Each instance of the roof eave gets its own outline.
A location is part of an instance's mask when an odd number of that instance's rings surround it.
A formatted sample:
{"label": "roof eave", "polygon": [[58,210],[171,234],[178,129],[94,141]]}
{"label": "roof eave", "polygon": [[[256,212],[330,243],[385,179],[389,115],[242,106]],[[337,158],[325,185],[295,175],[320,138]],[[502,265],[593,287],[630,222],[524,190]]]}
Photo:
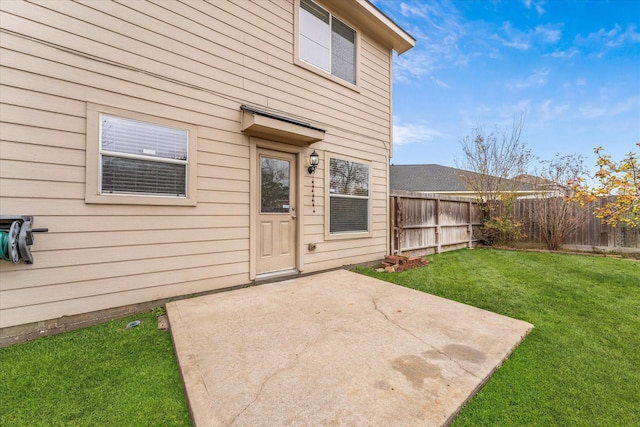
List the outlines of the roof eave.
{"label": "roof eave", "polygon": [[397,24],[387,16],[368,0],[355,0],[352,2],[346,2],[343,0],[323,0],[323,4],[325,4],[339,14],[347,17],[360,27],[365,28],[389,46],[399,54],[403,53],[415,46],[416,40]]}

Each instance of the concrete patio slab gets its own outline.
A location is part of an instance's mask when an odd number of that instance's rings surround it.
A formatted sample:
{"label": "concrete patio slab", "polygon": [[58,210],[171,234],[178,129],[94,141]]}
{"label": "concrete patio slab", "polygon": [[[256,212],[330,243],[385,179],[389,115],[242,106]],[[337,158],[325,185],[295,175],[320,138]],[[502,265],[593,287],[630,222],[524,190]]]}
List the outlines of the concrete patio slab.
{"label": "concrete patio slab", "polygon": [[194,425],[200,426],[437,426],[447,424],[488,379],[532,328],[531,324],[343,270],[339,270],[295,279],[168,303],[167,313]]}

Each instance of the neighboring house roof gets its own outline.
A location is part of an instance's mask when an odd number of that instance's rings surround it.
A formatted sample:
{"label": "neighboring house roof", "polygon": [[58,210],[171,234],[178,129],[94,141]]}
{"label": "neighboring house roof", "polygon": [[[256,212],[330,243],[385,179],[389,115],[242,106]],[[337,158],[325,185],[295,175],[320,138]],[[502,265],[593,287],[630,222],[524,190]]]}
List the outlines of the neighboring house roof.
{"label": "neighboring house roof", "polygon": [[561,184],[552,180],[538,176],[527,174],[522,174],[515,177],[513,179],[521,182],[530,184],[540,188],[562,189],[566,188]]}
{"label": "neighboring house roof", "polygon": [[[438,193],[474,193],[465,184],[464,176],[480,176],[481,174],[465,170],[433,164],[425,164],[421,165],[390,165],[390,189],[397,190]],[[520,191],[530,192],[535,189],[528,183],[522,183]]]}
{"label": "neighboring house roof", "polygon": [[557,196],[562,196],[566,194],[570,191],[569,187],[558,182],[545,178],[538,176],[527,174],[522,174],[515,177],[514,176],[514,180],[529,184],[534,188],[545,191],[550,194],[552,193]]}

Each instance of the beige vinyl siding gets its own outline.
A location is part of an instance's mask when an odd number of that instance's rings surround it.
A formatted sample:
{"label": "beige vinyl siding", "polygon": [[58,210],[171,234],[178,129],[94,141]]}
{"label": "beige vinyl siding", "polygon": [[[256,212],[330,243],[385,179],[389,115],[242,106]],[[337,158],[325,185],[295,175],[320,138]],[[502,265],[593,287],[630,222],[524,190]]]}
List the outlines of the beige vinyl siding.
{"label": "beige vinyl siding", "polygon": [[[323,154],[315,180],[315,214],[311,205],[311,179],[305,171],[300,181],[304,219],[300,245],[303,270],[312,271],[382,258],[386,250],[387,186],[390,128],[390,54],[360,28],[360,79],[358,92],[293,64],[294,0],[289,1],[133,2],[1,2],[0,11],[4,31],[0,40],[1,71],[0,190],[2,214],[34,214],[36,227],[47,227],[50,232],[35,235],[34,265],[0,263],[0,328],[91,311],[244,284],[250,281],[250,139],[240,133],[240,104],[247,104],[310,123],[328,131],[324,140],[312,146]],[[86,154],[87,137],[87,103],[103,105],[197,126],[198,146],[197,207],[85,204]],[[325,206],[324,155],[326,151],[371,162],[371,237],[325,241]],[[318,250],[309,253],[306,243],[318,243]]]}

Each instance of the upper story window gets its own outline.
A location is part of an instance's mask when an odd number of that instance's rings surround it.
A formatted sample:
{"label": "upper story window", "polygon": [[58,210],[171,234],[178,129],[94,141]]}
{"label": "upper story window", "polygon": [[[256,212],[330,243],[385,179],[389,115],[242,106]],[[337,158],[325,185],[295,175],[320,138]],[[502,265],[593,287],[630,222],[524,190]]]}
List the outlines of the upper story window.
{"label": "upper story window", "polygon": [[300,59],[321,69],[351,84],[356,84],[356,32],[317,4],[310,0],[300,0],[299,23],[299,55]]}

